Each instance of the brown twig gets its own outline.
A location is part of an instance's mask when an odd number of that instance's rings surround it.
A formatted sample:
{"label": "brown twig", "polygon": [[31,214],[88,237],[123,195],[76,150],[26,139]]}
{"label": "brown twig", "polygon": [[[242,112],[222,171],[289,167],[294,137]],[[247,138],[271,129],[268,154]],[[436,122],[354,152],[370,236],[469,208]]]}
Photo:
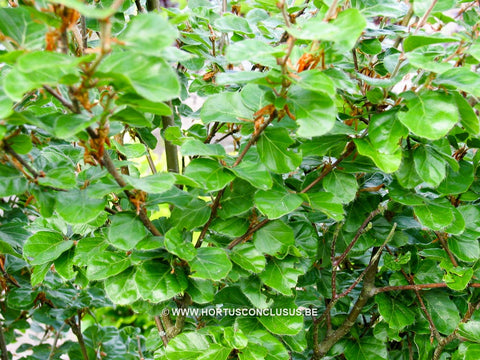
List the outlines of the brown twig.
{"label": "brown twig", "polygon": [[73,317],[65,321],[71,327],[72,331],[77,338],[81,351],[84,360],[89,360],[88,354],[83,336],[81,329],[81,326],[75,322],[75,316],[73,316]]}
{"label": "brown twig", "polygon": [[334,169],[346,158],[353,153],[354,149],[355,149],[355,145],[353,141],[352,141],[347,144],[347,145],[344,151],[336,161],[332,164],[327,164],[317,178],[314,180],[307,186],[302,190],[301,189],[300,193],[305,193],[315,186],[317,184],[327,175]]}
{"label": "brown twig", "polygon": [[251,236],[258,230],[271,221],[269,219],[265,219],[260,222],[252,227],[243,235],[235,239],[231,242],[229,244],[227,247],[230,250],[234,247],[250,237]]}
{"label": "brown twig", "polygon": [[219,127],[219,122],[214,122],[207,137],[204,142],[206,144],[210,143],[213,138],[215,135]]}
{"label": "brown twig", "polygon": [[58,329],[53,341],[50,353],[48,359],[52,359],[55,353],[58,341],[61,335],[63,329],[65,325],[65,323],[63,323],[59,329]]}
{"label": "brown twig", "polygon": [[73,104],[71,103],[49,86],[48,85],[44,85],[43,88],[53,96],[64,106],[74,113],[78,113],[77,112]]}
{"label": "brown twig", "polygon": [[455,258],[453,254],[450,250],[448,246],[447,242],[445,238],[445,234],[437,231],[435,231],[435,233],[437,237],[443,248],[447,254],[450,260],[454,267],[458,267],[458,263]]}
{"label": "brown twig", "polygon": [[380,205],[380,206],[369,214],[357,231],[354,237],[343,253],[338,258],[332,266],[337,266],[337,267],[342,263],[356,243],[360,237],[364,232],[366,228],[372,219],[379,214],[384,210],[384,207]]}

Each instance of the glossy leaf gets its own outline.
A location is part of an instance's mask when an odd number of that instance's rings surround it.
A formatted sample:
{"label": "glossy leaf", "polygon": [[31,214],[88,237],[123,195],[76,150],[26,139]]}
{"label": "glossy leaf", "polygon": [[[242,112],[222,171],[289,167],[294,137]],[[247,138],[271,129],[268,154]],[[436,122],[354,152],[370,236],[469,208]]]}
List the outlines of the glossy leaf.
{"label": "glossy leaf", "polygon": [[23,253],[26,259],[29,259],[32,265],[40,265],[56,259],[64,252],[72,247],[74,243],[72,240],[65,240],[61,234],[54,232],[44,231],[40,231],[29,237],[23,248]]}
{"label": "glossy leaf", "polygon": [[196,257],[190,262],[193,277],[214,280],[220,280],[227,276],[232,268],[232,265],[225,251],[219,248],[213,248],[207,247],[205,248],[198,248]]}

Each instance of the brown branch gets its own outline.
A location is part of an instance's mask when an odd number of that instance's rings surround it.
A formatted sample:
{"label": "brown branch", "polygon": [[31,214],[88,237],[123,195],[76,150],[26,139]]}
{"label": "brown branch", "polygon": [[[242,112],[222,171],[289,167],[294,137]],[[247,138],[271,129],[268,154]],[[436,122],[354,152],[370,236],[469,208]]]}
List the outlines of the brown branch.
{"label": "brown branch", "polygon": [[435,233],[437,237],[443,248],[447,254],[454,267],[456,267],[458,266],[458,262],[456,260],[453,254],[450,250],[448,246],[447,242],[445,238],[445,233],[440,233],[442,232],[435,231]]}
{"label": "brown branch", "polygon": [[75,316],[73,316],[73,317],[65,321],[71,327],[72,331],[77,338],[81,351],[84,360],[89,360],[88,354],[83,336],[80,325],[75,322]]}
{"label": "brown branch", "polygon": [[163,343],[165,347],[168,345],[168,339],[166,335],[166,333],[160,318],[159,316],[155,316],[154,319],[159,333]]}
{"label": "brown branch", "polygon": [[[118,185],[123,188],[127,186],[125,181],[117,170],[114,164],[107,151],[104,151],[102,160],[102,164],[107,170],[114,178]],[[139,217],[142,222],[147,229],[155,236],[160,236],[162,235],[158,230],[153,224],[149,218],[144,207],[141,207],[139,213]],[[133,196],[131,192],[127,190],[123,190],[131,203],[133,199]]]}
{"label": "brown branch", "polygon": [[416,34],[420,28],[424,26],[427,19],[434,8],[438,1],[439,0],[433,0],[430,6],[417,24],[414,34]]}
{"label": "brown branch", "polygon": [[325,356],[332,347],[342,338],[346,335],[355,324],[357,319],[367,302],[375,293],[375,289],[374,284],[378,266],[379,257],[374,261],[369,262],[371,265],[364,277],[363,286],[360,294],[352,309],[343,323],[320,343],[314,349],[314,353],[312,359],[317,360]]}
{"label": "brown branch", "polygon": [[340,156],[333,164],[325,166],[324,170],[320,173],[318,177],[314,180],[299,193],[305,193],[311,189],[317,184],[327,175],[340,164],[341,160],[342,161],[350,155],[352,154],[355,148],[355,144],[351,140],[347,145],[344,152],[340,155]]}
{"label": "brown branch", "polygon": [[58,329],[53,341],[50,353],[48,359],[52,359],[55,354],[58,341],[61,335],[61,333],[65,325],[65,323],[63,323],[59,329]]}
{"label": "brown branch", "polygon": [[379,214],[384,210],[384,206],[379,206],[379,207],[370,213],[359,228],[356,233],[354,237],[343,253],[338,258],[332,265],[337,267],[342,263],[356,243],[360,237],[365,231],[366,228],[372,219]]}
{"label": "brown branch", "polygon": [[[388,286],[377,288],[376,287],[375,294],[385,292],[391,291],[414,290],[420,290],[438,288],[445,288],[449,286],[445,283],[431,283],[427,284],[420,284],[406,285],[392,286]],[[472,283],[467,286],[473,288],[480,288],[480,283]]]}
{"label": "brown branch", "polygon": [[44,85],[43,88],[53,96],[64,106],[74,113],[78,113],[75,108],[73,104],[71,103],[49,86],[48,85]]}
{"label": "brown branch", "polygon": [[251,236],[258,230],[271,221],[269,219],[265,219],[260,222],[254,226],[249,229],[245,234],[235,239],[231,242],[229,244],[227,247],[230,250],[234,247],[250,237]]}
{"label": "brown branch", "polygon": [[140,337],[141,336],[137,335],[137,346],[140,359],[141,360],[145,360],[142,350],[141,342]]}
{"label": "brown branch", "polygon": [[210,143],[219,128],[219,122],[214,122],[207,137],[204,142],[206,144]]}
{"label": "brown branch", "polygon": [[1,360],[9,360],[8,356],[8,352],[4,335],[4,331],[3,324],[4,323],[0,322],[0,342]]}
{"label": "brown branch", "polygon": [[338,238],[343,223],[339,222],[336,227],[333,236],[331,248],[331,254],[332,272],[331,285],[332,299],[334,299],[337,297],[336,290],[336,281],[337,267],[339,266],[335,266],[335,260],[336,242]]}
{"label": "brown branch", "polygon": [[[239,165],[252,145],[257,141],[261,134],[274,119],[276,118],[277,114],[275,111],[274,113],[270,115],[269,119],[263,123],[259,129],[253,134],[236,160],[232,167],[235,167]],[[224,194],[225,188],[224,188],[218,192],[211,209],[211,213],[209,218],[202,229],[201,233],[196,243],[195,247],[200,247],[205,236],[212,222],[216,216],[218,208],[220,204],[221,198]],[[229,245],[229,249],[233,248],[236,244],[234,242],[243,237],[241,237],[232,241]],[[234,244],[231,248],[232,242]]]}

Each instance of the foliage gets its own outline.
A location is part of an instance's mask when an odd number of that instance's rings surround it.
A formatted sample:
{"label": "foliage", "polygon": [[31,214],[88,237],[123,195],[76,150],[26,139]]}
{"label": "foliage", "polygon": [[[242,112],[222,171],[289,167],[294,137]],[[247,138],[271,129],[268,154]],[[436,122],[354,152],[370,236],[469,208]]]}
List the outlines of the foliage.
{"label": "foliage", "polygon": [[[299,1],[250,0],[225,2],[190,0],[184,8],[162,8],[153,1],[118,1],[45,0],[10,2],[0,9],[0,158],[0,261],[0,349],[3,360],[12,359],[4,346],[15,343],[21,332],[29,328],[51,337],[53,342],[33,341],[15,350],[22,359],[58,359],[65,353],[72,359],[321,359],[478,359],[480,337],[479,294],[480,220],[478,171],[480,73],[479,13],[474,1],[447,0],[399,2],[395,0]],[[218,308],[318,309],[318,316],[200,316],[170,315],[171,310]],[[160,129],[166,151],[165,166],[151,155],[157,144],[155,130]],[[78,341],[57,342],[70,328]],[[193,95],[204,100],[199,110],[189,107]]]}

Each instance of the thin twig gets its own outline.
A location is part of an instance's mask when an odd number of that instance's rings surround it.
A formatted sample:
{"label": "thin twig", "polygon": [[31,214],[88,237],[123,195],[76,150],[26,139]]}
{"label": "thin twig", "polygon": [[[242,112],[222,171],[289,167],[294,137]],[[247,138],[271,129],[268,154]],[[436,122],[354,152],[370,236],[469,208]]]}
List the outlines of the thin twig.
{"label": "thin twig", "polygon": [[[176,145],[165,139],[164,142],[165,151],[167,163],[167,168],[169,172],[179,173],[178,151]],[[162,116],[162,127],[164,132],[169,126],[175,126],[174,118],[173,113],[174,108],[172,102],[168,101],[166,104],[170,107],[172,111],[172,115],[166,116]]]}
{"label": "thin twig", "polygon": [[336,290],[336,282],[337,266],[333,265],[335,264],[335,262],[336,242],[338,238],[340,231],[340,230],[343,225],[343,223],[339,222],[336,227],[333,236],[331,248],[331,254],[332,274],[331,283],[332,299],[334,299],[337,297]]}
{"label": "thin twig", "polygon": [[265,219],[260,222],[251,228],[243,235],[235,239],[231,242],[229,244],[227,247],[230,250],[234,247],[250,237],[251,236],[258,230],[271,221],[269,219]]}
{"label": "thin twig", "polygon": [[443,248],[447,254],[450,260],[454,267],[458,267],[458,263],[455,258],[453,254],[450,250],[448,246],[447,242],[445,239],[445,235],[446,234],[435,231],[435,233],[437,237]]}
{"label": "thin twig", "polygon": [[381,204],[380,206],[369,214],[357,231],[354,237],[343,253],[338,258],[333,265],[334,266],[338,266],[342,263],[356,243],[360,237],[364,232],[366,228],[372,219],[379,214],[384,210],[384,208]]}
{"label": "thin twig", "polygon": [[74,113],[78,113],[73,105],[73,104],[68,101],[62,96],[54,90],[54,89],[47,85],[43,85],[43,88],[53,96],[64,106]]}
{"label": "thin twig", "polygon": [[438,1],[439,0],[433,0],[430,6],[417,24],[414,34],[416,34],[420,28],[422,28],[425,24],[425,23]]}
{"label": "thin twig", "polygon": [[49,355],[48,359],[52,359],[55,353],[58,341],[61,335],[63,329],[65,325],[65,323],[63,323],[59,329],[58,329],[53,341],[51,351]]}
{"label": "thin twig", "polygon": [[215,135],[219,127],[219,122],[214,122],[207,137],[204,142],[206,144],[210,143],[213,138]]}
{"label": "thin twig", "polygon": [[353,141],[352,141],[347,144],[345,151],[340,155],[340,156],[334,163],[330,165],[326,165],[324,169],[315,180],[314,180],[307,186],[302,190],[301,189],[300,193],[305,193],[315,186],[317,184],[327,175],[340,164],[341,160],[342,161],[350,155],[352,154],[355,148],[355,145]]}
{"label": "thin twig", "polygon": [[142,351],[142,347],[141,343],[140,336],[137,335],[137,343],[138,351],[140,359],[140,360],[144,360],[143,352]]}
{"label": "thin twig", "polygon": [[66,321],[66,323],[71,327],[72,331],[77,338],[81,351],[84,360],[89,360],[88,355],[88,354],[83,336],[82,332],[81,331],[81,327],[75,321],[75,316],[74,316]]}

